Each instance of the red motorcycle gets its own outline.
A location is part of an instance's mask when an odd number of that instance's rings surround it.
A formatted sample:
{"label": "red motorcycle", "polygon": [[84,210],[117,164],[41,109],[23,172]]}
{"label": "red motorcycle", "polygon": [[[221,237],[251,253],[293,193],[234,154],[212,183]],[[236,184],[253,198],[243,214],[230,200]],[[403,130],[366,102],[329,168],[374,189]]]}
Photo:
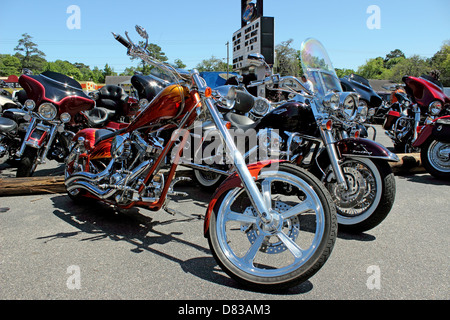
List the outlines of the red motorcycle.
{"label": "red motorcycle", "polygon": [[450,180],[450,116],[443,116],[427,123],[426,125],[422,127],[417,139],[413,144],[413,148],[420,148],[421,161],[423,166],[430,174],[439,179]]}
{"label": "red motorcycle", "polygon": [[424,75],[420,77],[405,76],[402,80],[405,84],[406,95],[398,94],[395,97],[399,100],[391,106],[391,110],[387,113],[383,127],[386,131],[386,134],[392,139],[396,151],[408,153],[414,151],[413,144],[417,139],[421,126],[425,123],[433,120],[439,117],[450,114],[450,98],[446,96],[441,83],[430,76]]}
{"label": "red motorcycle", "polygon": [[247,166],[223,121],[217,107],[236,102],[236,96],[232,89],[224,96],[209,88],[196,70],[189,74],[180,73],[172,67],[153,59],[147,50],[148,36],[143,28],[136,26],[137,31],[146,41],[145,46],[139,47],[130,40],[114,34],[115,38],[128,49],[129,55],[140,59],[173,75],[174,81],[159,92],[131,122],[126,128],[114,131],[102,129],[84,129],[76,134],[65,167],[65,183],[68,194],[75,201],[93,198],[120,208],[142,207],[154,211],[164,209],[172,214],[176,211],[167,207],[170,196],[188,195],[173,190],[173,186],[181,178],[175,178],[176,170],[194,122],[202,112],[209,112],[223,139],[232,159],[235,170],[217,189],[207,209],[204,225],[204,234],[207,238],[213,255],[225,272],[241,283],[255,287],[267,289],[290,287],[306,280],[321,268],[330,254],[335,241],[337,226],[336,212],[330,196],[319,180],[303,169],[277,161],[265,161]]}

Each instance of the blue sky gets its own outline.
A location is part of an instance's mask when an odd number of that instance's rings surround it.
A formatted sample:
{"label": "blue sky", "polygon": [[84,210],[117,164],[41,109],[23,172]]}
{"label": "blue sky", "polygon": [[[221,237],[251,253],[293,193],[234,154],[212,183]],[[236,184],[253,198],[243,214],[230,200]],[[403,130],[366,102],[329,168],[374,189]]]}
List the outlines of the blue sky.
{"label": "blue sky", "polygon": [[[150,41],[161,46],[171,62],[179,58],[190,68],[195,67],[200,61],[211,57],[226,58],[226,42],[231,40],[233,32],[240,28],[240,0],[215,1],[201,0],[144,0],[123,1],[109,0],[68,0],[50,1],[23,0],[3,2],[0,14],[0,53],[12,53],[22,33],[28,33],[46,55],[48,62],[59,59],[83,63],[101,68],[107,63],[118,73],[135,64],[126,55],[125,49],[112,38],[110,31],[123,34],[128,29],[133,39],[140,40],[133,27],[139,23],[149,31]],[[408,56],[415,54],[430,58],[442,45],[445,40],[450,40],[450,0],[340,0],[264,0],[264,15],[275,17],[275,44],[293,38],[295,48],[299,49],[302,41],[310,36],[320,40],[327,49],[335,67],[356,69],[367,60],[379,56],[383,57],[392,50],[400,49]],[[371,4],[380,7],[380,29],[369,29],[366,23],[371,14],[366,11]],[[66,23],[72,14],[66,11],[71,4],[80,7],[80,29],[69,29]]]}

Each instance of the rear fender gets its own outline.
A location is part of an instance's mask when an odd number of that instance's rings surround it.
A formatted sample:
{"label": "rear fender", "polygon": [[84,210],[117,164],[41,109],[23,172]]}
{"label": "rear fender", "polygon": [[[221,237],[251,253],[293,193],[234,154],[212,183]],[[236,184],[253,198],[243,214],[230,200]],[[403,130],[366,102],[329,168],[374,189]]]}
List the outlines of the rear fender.
{"label": "rear fender", "polygon": [[450,143],[450,116],[444,116],[435,120],[432,124],[424,126],[420,132],[418,137],[416,141],[414,142],[412,146],[417,148],[421,147],[423,143],[431,137],[435,140],[443,142]]}
{"label": "rear fender", "polygon": [[343,139],[336,142],[336,146],[338,150],[341,157],[359,157],[379,159],[394,162],[400,161],[399,160],[398,156],[390,151],[385,147],[377,142],[368,139],[360,138],[349,138],[347,139]]}
{"label": "rear fender", "polygon": [[[216,204],[220,197],[230,190],[237,188],[243,188],[242,184],[241,179],[236,172],[228,177],[218,188],[213,195],[207,209],[204,225],[204,236],[207,237],[210,221],[211,215]],[[276,162],[282,162],[278,160],[267,160],[251,164],[247,166],[249,170],[252,177],[256,180],[258,177],[262,169]]]}

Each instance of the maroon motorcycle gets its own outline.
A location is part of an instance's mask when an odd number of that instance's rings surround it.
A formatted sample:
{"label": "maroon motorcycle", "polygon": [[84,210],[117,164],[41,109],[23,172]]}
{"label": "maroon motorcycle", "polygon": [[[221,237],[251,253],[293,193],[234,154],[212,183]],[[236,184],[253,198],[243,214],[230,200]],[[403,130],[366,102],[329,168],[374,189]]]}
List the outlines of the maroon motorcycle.
{"label": "maroon motorcycle", "polygon": [[450,114],[450,98],[445,94],[441,83],[430,76],[424,75],[420,77],[405,76],[402,80],[405,84],[406,95],[400,94],[396,95],[398,102],[392,105],[385,119],[383,126],[388,136],[392,139],[396,151],[407,153],[415,151],[413,145],[417,138],[422,125],[428,123],[440,117]]}
{"label": "maroon motorcycle", "polygon": [[138,111],[138,100],[129,98],[119,86],[112,86],[103,88],[93,96],[89,96],[84,93],[80,84],[75,80],[65,75],[55,72],[47,71],[38,75],[23,74],[18,81],[26,93],[26,100],[23,104],[25,112],[22,116],[26,122],[26,131],[21,144],[15,156],[20,159],[16,176],[21,177],[32,176],[38,164],[45,163],[47,159],[63,163],[65,158],[69,155],[69,146],[76,132],[84,128],[98,128],[107,127],[116,131],[127,126],[129,121]]}

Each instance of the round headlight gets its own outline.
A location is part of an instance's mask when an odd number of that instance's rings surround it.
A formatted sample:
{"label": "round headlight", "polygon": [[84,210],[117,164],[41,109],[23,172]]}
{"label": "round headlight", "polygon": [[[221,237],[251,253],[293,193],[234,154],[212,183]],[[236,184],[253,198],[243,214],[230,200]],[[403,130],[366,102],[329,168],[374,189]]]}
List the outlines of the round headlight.
{"label": "round headlight", "polygon": [[257,97],[256,99],[255,97],[255,102],[252,111],[253,113],[260,116],[265,115],[268,111],[270,107],[270,102],[266,99],[261,97]]}
{"label": "round headlight", "polygon": [[441,112],[442,108],[442,102],[438,101],[435,101],[431,103],[429,107],[429,112],[432,116],[436,116],[437,115]]}
{"label": "round headlight", "polygon": [[343,113],[344,117],[348,120],[352,121],[355,117],[357,112],[358,103],[356,94],[349,93],[341,95],[341,106]]}
{"label": "round headlight", "polygon": [[324,106],[333,110],[337,110],[339,108],[339,104],[340,100],[339,94],[335,93],[328,93],[324,98],[322,103],[323,103]]}
{"label": "round headlight", "polygon": [[64,123],[66,123],[70,121],[71,119],[71,118],[70,114],[69,114],[65,112],[66,113],[62,113],[60,117],[60,120]]}
{"label": "round headlight", "polygon": [[35,102],[33,100],[29,99],[24,102],[24,106],[26,109],[31,111],[32,110],[35,108]]}
{"label": "round headlight", "polygon": [[39,106],[38,112],[41,117],[45,120],[49,121],[54,119],[56,117],[57,113],[57,109],[53,104],[49,103],[44,103]]}
{"label": "round headlight", "polygon": [[366,106],[362,106],[360,103],[360,106],[358,108],[358,113],[359,121],[361,122],[365,122],[367,120],[368,112],[368,107]]}
{"label": "round headlight", "polygon": [[215,96],[220,99],[222,106],[223,107],[227,109],[232,109],[235,105],[236,100],[237,96],[236,88],[233,86],[227,85],[223,85],[225,86],[220,86],[215,89]]}

